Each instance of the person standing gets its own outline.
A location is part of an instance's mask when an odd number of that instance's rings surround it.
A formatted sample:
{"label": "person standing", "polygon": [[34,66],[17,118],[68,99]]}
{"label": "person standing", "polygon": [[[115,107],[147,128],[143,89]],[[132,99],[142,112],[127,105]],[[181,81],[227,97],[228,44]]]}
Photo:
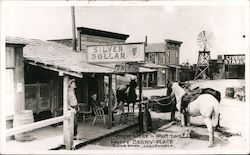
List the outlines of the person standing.
{"label": "person standing", "polygon": [[74,112],[74,140],[78,139],[77,138],[77,127],[78,129],[77,119],[78,103],[75,93],[75,89],[77,88],[76,86],[75,79],[71,79],[69,80],[68,89],[68,110],[73,110]]}
{"label": "person standing", "polygon": [[176,102],[174,95],[171,95],[172,91],[172,82],[168,80],[167,85],[167,96],[171,96],[171,103],[172,101],[171,106],[171,121],[176,121],[175,116]]}

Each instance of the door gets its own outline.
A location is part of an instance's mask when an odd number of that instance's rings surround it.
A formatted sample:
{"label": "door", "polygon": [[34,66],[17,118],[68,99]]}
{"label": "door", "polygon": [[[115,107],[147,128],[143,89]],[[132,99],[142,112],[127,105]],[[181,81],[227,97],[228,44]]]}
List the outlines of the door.
{"label": "door", "polygon": [[51,111],[51,90],[52,90],[49,84],[45,83],[38,83],[34,84],[26,84],[25,87],[25,109],[28,110],[33,110],[33,113],[35,113],[39,114],[40,112],[47,111]]}

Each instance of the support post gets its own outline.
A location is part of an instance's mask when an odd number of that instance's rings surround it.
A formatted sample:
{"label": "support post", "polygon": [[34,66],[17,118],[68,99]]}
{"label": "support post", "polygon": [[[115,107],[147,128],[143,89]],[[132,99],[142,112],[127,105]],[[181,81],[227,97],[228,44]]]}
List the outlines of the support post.
{"label": "support post", "polygon": [[[70,119],[65,119],[63,122],[63,129],[64,145],[65,145],[67,150],[71,150],[72,149],[73,141],[73,136],[71,136],[70,125]],[[69,79],[68,75],[64,75],[63,78],[63,114],[64,116],[67,115],[68,111],[68,83]]]}
{"label": "support post", "polygon": [[[149,74],[151,73],[146,73],[146,87],[149,87]],[[140,74],[140,73],[139,72],[139,74]]]}
{"label": "support post", "polygon": [[142,95],[142,73],[139,73],[138,76],[139,90],[139,113],[143,112],[142,111],[141,107]]}
{"label": "support post", "polygon": [[108,128],[109,130],[112,126],[112,74],[109,74],[109,91],[108,98],[109,100],[108,105]]}

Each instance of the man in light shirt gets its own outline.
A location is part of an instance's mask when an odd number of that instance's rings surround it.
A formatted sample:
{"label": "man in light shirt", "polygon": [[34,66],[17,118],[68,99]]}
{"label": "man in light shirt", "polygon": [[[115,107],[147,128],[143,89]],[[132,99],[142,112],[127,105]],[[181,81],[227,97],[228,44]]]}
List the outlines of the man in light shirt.
{"label": "man in light shirt", "polygon": [[77,116],[78,106],[77,108],[78,103],[75,93],[75,89],[77,88],[75,83],[75,79],[71,79],[69,80],[68,89],[68,108],[69,110],[73,110],[74,112],[74,138],[76,141],[77,137],[76,139],[77,133],[77,126],[78,128],[77,121]]}

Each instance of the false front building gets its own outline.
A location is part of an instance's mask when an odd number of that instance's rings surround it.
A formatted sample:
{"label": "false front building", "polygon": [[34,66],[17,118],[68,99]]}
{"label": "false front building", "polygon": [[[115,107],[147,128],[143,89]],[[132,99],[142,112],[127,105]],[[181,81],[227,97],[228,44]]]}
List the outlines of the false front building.
{"label": "false front building", "polygon": [[179,78],[179,70],[180,68],[179,63],[180,47],[182,43],[178,41],[166,39],[164,43],[152,43],[147,45],[145,49],[145,59],[147,63],[143,66],[154,69],[157,69],[157,73],[150,73],[144,74],[144,86],[146,87],[159,86],[166,86],[167,82],[167,80],[174,81],[178,80]]}

